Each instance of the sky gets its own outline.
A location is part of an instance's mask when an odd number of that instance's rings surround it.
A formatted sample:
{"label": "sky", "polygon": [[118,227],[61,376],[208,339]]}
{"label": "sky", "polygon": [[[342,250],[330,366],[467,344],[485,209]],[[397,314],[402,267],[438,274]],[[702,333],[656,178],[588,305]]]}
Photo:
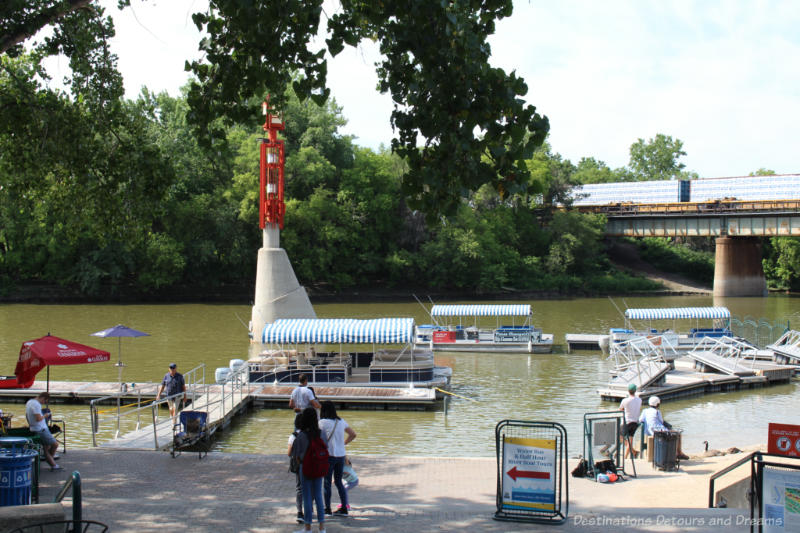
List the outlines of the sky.
{"label": "sky", "polygon": [[[550,119],[550,142],[553,150],[576,164],[582,157],[594,157],[614,168],[628,164],[630,146],[639,138],[650,139],[659,132],[683,140],[686,169],[705,177],[743,176],[762,167],[781,173],[800,173],[796,156],[800,127],[800,5],[795,1],[684,0],[603,0],[515,1],[513,16],[498,22],[496,33],[488,38],[492,48],[492,64],[522,76],[530,88],[525,99]],[[183,62],[201,57],[196,47],[200,36],[191,20],[191,13],[207,8],[206,0],[132,0],[132,8],[119,12],[115,0],[101,0],[115,21],[117,35],[111,43],[126,84],[126,97],[135,98],[142,86],[176,95],[187,80]],[[373,64],[379,57],[375,44],[367,43],[344,51],[329,62],[328,79],[332,94],[349,123],[341,132],[355,136],[357,143],[369,147],[388,146],[393,134],[388,120],[393,106],[388,95],[379,94]],[[336,9],[336,1],[326,0],[327,13]]]}

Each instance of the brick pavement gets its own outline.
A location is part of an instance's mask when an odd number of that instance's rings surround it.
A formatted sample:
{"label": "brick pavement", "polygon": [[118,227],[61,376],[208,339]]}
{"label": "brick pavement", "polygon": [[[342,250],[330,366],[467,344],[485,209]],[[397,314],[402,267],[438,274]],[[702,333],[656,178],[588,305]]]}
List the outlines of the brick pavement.
{"label": "brick pavement", "polygon": [[[42,502],[49,502],[72,470],[80,471],[83,483],[84,518],[107,523],[113,532],[209,531],[266,533],[295,531],[294,478],[287,470],[286,456],[213,453],[199,462],[196,454],[186,454],[174,459],[164,452],[94,450],[71,450],[60,459],[65,472],[41,474]],[[352,531],[367,533],[382,531],[418,533],[429,531],[470,531],[509,532],[553,529],[549,526],[494,522],[496,473],[494,458],[439,458],[353,457],[361,482],[352,492],[353,515],[345,519],[328,518],[329,533]],[[712,519],[736,522],[745,511],[702,509],[708,484],[698,483],[689,469],[677,475],[654,474],[642,465],[640,478],[613,486],[599,485],[591,481],[570,479],[570,518],[558,531],[602,532],[618,529],[622,520],[630,531],[721,531],[711,524]],[[696,465],[701,476],[711,473],[725,465],[718,462]],[[662,509],[673,492],[681,505]],[[661,499],[662,505],[655,507],[646,494]],[[663,487],[653,494],[653,487]]]}

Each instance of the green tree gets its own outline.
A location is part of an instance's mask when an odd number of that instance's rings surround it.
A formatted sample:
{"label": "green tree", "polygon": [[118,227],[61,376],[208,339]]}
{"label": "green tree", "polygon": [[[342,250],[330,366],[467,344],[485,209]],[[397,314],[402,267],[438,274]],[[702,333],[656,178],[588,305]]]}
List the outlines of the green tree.
{"label": "green tree", "polygon": [[604,162],[591,157],[583,157],[579,162],[572,176],[572,180],[578,184],[613,183],[611,182],[626,181],[624,177],[624,169],[611,170]]}
{"label": "green tree", "polygon": [[776,171],[768,169],[764,167],[762,167],[757,170],[753,172],[750,173],[749,176],[767,176],[774,175]]}
{"label": "green tree", "polygon": [[797,290],[800,286],[800,239],[792,237],[773,237],[765,240],[763,266],[768,283],[771,288],[782,290]]}
{"label": "green tree", "polygon": [[683,149],[683,142],[670,136],[659,133],[653,138],[646,141],[641,138],[631,145],[629,166],[631,179],[635,181],[683,179],[689,175],[684,169],[686,165],[678,160],[687,154]]}

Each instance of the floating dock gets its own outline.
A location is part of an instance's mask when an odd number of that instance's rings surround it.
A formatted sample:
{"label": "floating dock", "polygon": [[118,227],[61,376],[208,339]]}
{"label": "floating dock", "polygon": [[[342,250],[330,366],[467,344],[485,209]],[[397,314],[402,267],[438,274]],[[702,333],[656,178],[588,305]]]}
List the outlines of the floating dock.
{"label": "floating dock", "polygon": [[610,335],[594,334],[576,334],[568,333],[565,337],[567,348],[567,353],[570,353],[574,350],[604,351],[605,354],[608,350]]}
{"label": "floating dock", "polygon": [[[314,384],[315,393],[320,400],[330,400],[335,402],[339,408],[403,410],[429,409],[436,407],[437,397],[436,388],[400,386],[326,386]],[[114,397],[106,402],[110,404],[116,401],[116,394],[119,389],[118,382],[96,382],[50,381],[49,391],[52,403],[89,403],[95,399]],[[286,385],[276,385],[248,384],[246,394],[256,406],[286,408],[294,386]],[[159,384],[155,383],[141,383],[133,387],[129,386],[120,396],[124,404],[138,401],[149,402],[155,399]],[[11,403],[23,403],[32,398],[47,388],[46,382],[36,381],[32,387],[27,389],[0,389],[0,401]],[[221,385],[206,385],[210,397],[221,392]],[[206,396],[206,389],[195,391],[196,403]],[[187,385],[188,395],[192,397],[192,392]]]}
{"label": "floating dock", "polygon": [[[755,362],[752,374],[743,376],[734,374],[725,374],[713,372],[700,372],[694,369],[695,361],[687,357],[683,357],[675,361],[675,369],[667,373],[657,385],[650,386],[639,391],[639,395],[645,403],[649,397],[655,395],[659,397],[662,401],[703,395],[709,393],[751,389],[789,382],[794,371],[792,367],[759,361]],[[597,390],[603,400],[618,402],[628,395],[627,388],[609,386]]]}

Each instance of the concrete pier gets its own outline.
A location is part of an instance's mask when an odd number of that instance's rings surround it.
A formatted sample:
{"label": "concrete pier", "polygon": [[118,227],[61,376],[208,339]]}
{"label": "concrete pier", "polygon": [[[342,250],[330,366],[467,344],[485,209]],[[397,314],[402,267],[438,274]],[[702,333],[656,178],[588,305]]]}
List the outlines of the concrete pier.
{"label": "concrete pier", "polygon": [[261,340],[260,336],[265,324],[271,323],[280,318],[317,318],[304,287],[299,284],[285,250],[280,247],[278,226],[269,223],[263,230],[263,246],[258,252],[255,295],[250,327],[251,338],[254,343],[260,344]]}
{"label": "concrete pier", "polygon": [[758,238],[752,237],[726,237],[716,237],[715,266],[713,289],[713,296],[718,297],[767,296],[766,280],[763,272],[761,244]]}

